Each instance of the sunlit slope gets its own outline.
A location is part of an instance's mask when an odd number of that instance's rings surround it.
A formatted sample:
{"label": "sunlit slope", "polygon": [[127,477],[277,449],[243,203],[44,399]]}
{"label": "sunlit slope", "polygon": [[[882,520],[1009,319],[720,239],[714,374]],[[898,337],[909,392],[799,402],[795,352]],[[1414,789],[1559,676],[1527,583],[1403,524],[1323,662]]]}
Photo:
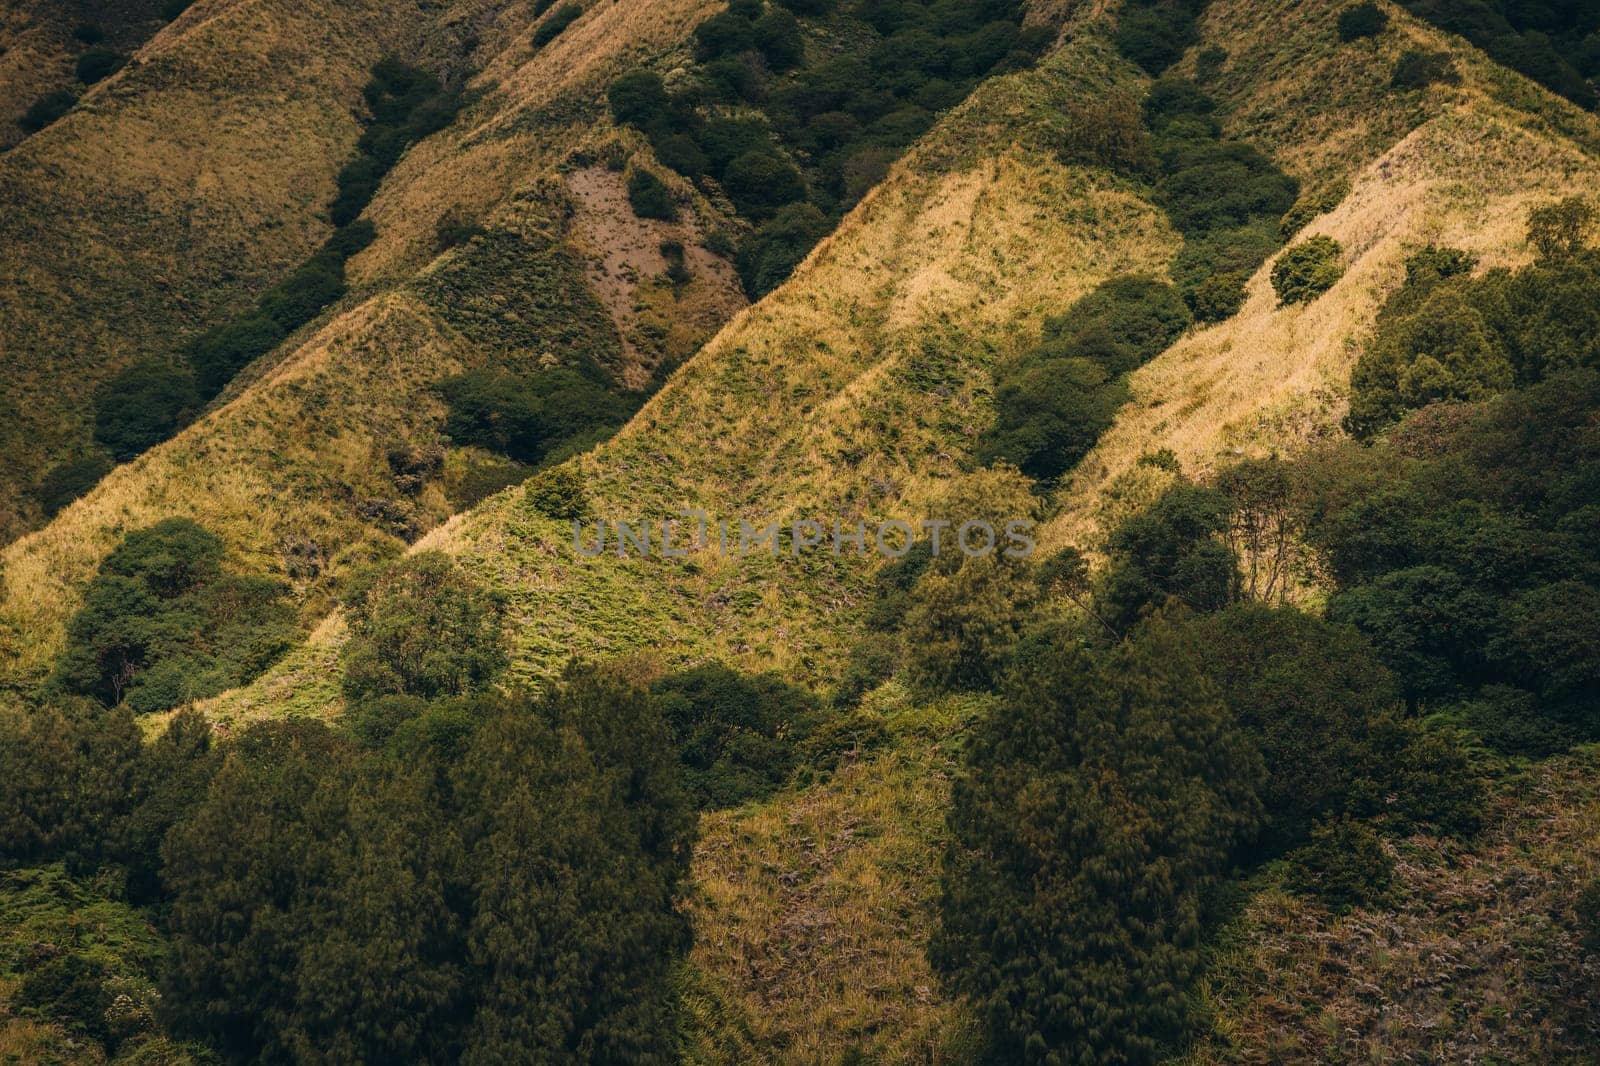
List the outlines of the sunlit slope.
{"label": "sunlit slope", "polygon": [[[619,375],[691,353],[743,304],[730,268],[698,246],[721,217],[702,202],[678,224],[644,222],[614,208],[619,174],[569,164],[584,154],[632,150],[629,139],[595,119],[609,81],[641,56],[677,48],[709,4],[659,0],[657,19],[643,19],[640,5],[605,5],[569,29],[593,47],[577,60],[561,39],[533,54],[514,12],[499,14],[507,32],[485,41],[520,57],[521,65],[481,79],[482,99],[452,128],[417,146],[392,173],[372,210],[381,217],[379,243],[351,267],[357,293],[240,376],[219,408],[175,438],[114,473],[45,528],[0,552],[0,660],[14,685],[32,684],[46,672],[83,585],[122,533],[173,516],[193,517],[222,535],[242,567],[295,580],[307,618],[321,617],[333,579],[364,560],[395,554],[454,509],[444,489],[456,456],[441,470],[430,467],[422,491],[400,489],[394,452],[425,453],[437,447],[443,412],[432,386],[465,367],[494,366],[529,371],[576,349],[592,352]],[[486,177],[467,217],[486,232],[440,256],[434,244],[438,219],[461,209],[468,192],[462,169]],[[694,281],[678,289],[648,271],[662,239],[688,245]],[[620,243],[623,266],[643,254],[641,269],[624,284],[599,286],[593,264],[615,249],[596,247],[602,228]],[[520,124],[517,117],[546,98],[571,96],[591,102],[564,124]]]}
{"label": "sunlit slope", "polygon": [[[1229,322],[1188,335],[1132,377],[1134,400],[1055,499],[1061,513],[1047,531],[1046,542],[1094,547],[1119,517],[1146,500],[1170,476],[1137,462],[1142,455],[1171,448],[1189,475],[1201,475],[1229,457],[1289,452],[1335,432],[1346,409],[1349,373],[1385,297],[1404,280],[1404,259],[1427,243],[1463,248],[1481,257],[1483,268],[1526,262],[1526,220],[1529,208],[1567,194],[1591,195],[1600,185],[1600,121],[1485,59],[1457,38],[1447,37],[1396,12],[1397,27],[1381,41],[1338,46],[1334,23],[1339,4],[1237,3],[1218,0],[1206,22],[1208,39],[1227,43],[1234,57],[1215,85],[1230,133],[1252,139],[1335,204],[1300,235],[1329,234],[1342,244],[1349,270],[1332,290],[1309,305],[1279,307],[1270,282],[1270,262],[1251,280],[1247,306]],[[1406,47],[1452,52],[1462,76],[1461,84],[1401,94],[1388,87],[1394,61]]]}
{"label": "sunlit slope", "polygon": [[[1102,172],[1062,166],[1053,153],[1064,103],[1083,94],[1133,88],[1136,76],[1096,35],[1086,35],[1030,72],[992,80],[942,123],[843,224],[786,286],[734,322],[684,368],[619,437],[579,462],[596,517],[639,523],[692,507],[731,523],[919,520],[933,511],[952,480],[969,469],[974,439],[990,417],[986,395],[992,362],[1036,336],[1040,322],[1113,274],[1162,270],[1177,244],[1164,216],[1129,187]],[[510,599],[515,623],[514,676],[545,677],[572,654],[608,654],[647,646],[678,660],[717,655],[750,668],[781,666],[797,679],[823,681],[838,669],[871,564],[823,551],[800,558],[729,558],[713,548],[689,560],[577,558],[570,525],[542,518],[514,491],[453,522],[420,545],[458,553]]]}
{"label": "sunlit slope", "polygon": [[73,459],[90,446],[95,387],[139,355],[169,351],[188,334],[238,309],[326,238],[325,209],[360,131],[356,116],[369,68],[385,52],[412,54],[436,28],[417,8],[374,0],[335,3],[300,0],[205,0],[151,38],[121,71],[86,91],[74,111],[0,156],[0,451],[0,543],[38,522],[37,512],[23,494],[52,463]]}

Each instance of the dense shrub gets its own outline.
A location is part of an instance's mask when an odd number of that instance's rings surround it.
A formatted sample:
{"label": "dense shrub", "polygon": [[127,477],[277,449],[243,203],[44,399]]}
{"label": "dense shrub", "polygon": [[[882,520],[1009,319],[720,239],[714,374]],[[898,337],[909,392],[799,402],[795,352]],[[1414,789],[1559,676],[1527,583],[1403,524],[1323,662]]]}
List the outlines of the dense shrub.
{"label": "dense shrub", "polygon": [[[1588,693],[1596,685],[1594,630],[1600,605],[1600,544],[1592,534],[1595,474],[1593,412],[1600,408],[1600,372],[1568,371],[1520,392],[1511,392],[1452,418],[1424,411],[1394,431],[1393,441],[1352,457],[1328,457],[1313,469],[1315,490],[1307,503],[1310,539],[1341,585],[1328,614],[1363,629],[1400,682],[1403,694],[1414,707],[1443,710],[1502,750],[1534,751],[1562,744],[1568,735],[1592,736],[1599,725]],[[1428,443],[1419,458],[1406,451],[1418,434]]]}
{"label": "dense shrub", "polygon": [[1226,870],[1229,852],[1251,832],[1259,810],[1254,793],[1262,772],[1260,758],[1235,726],[1196,654],[1159,620],[1134,640],[1101,657],[1071,644],[1037,657],[968,743],[967,770],[954,789],[938,928],[928,951],[947,988],[970,1003],[988,1038],[988,1062],[1153,1062],[1180,1046],[1192,1023],[1190,985],[1201,969],[1201,898]]}
{"label": "dense shrub", "polygon": [[1346,911],[1353,907],[1368,907],[1385,902],[1394,874],[1394,865],[1376,832],[1366,823],[1346,819],[1318,825],[1312,832],[1310,843],[1290,855],[1286,881],[1291,890],[1314,897],[1334,910]]}
{"label": "dense shrub", "polygon": [[351,634],[342,651],[343,690],[352,704],[389,695],[408,695],[430,700],[482,690],[508,660],[502,640],[502,608],[497,600],[479,588],[449,556],[432,552],[415,555],[354,583],[344,600]]}
{"label": "dense shrub", "polygon": [[184,355],[194,373],[197,390],[202,398],[209,399],[219,394],[236,375],[253,361],[275,348],[286,336],[286,330],[279,322],[263,313],[234,320],[207,332],[185,344]]}
{"label": "dense shrub", "polygon": [[637,401],[620,396],[595,380],[570,370],[558,369],[527,378],[489,370],[472,371],[443,381],[438,388],[450,410],[443,430],[456,444],[478,446],[531,465],[562,457],[573,448],[609,433],[626,421]]}
{"label": "dense shrub", "polygon": [[660,178],[648,169],[635,167],[629,177],[627,190],[630,204],[636,216],[642,219],[651,219],[671,222],[678,219],[679,211],[670,191]]}
{"label": "dense shrub", "polygon": [[1238,559],[1223,539],[1231,514],[1231,500],[1216,490],[1181,482],[1144,510],[1126,520],[1113,532],[1108,545],[1111,560],[1105,579],[1103,614],[1111,625],[1122,633],[1130,630],[1144,612],[1174,599],[1196,611],[1216,611],[1227,604],[1237,579]]}
{"label": "dense shrub", "polygon": [[811,203],[791,205],[779,211],[771,221],[760,227],[739,246],[736,257],[736,267],[747,294],[753,300],[759,299],[777,288],[805,258],[818,241],[832,229],[832,222]]}
{"label": "dense shrub", "polygon": [[95,394],[95,438],[118,461],[130,460],[154,445],[169,438],[185,425],[199,406],[200,400],[193,377],[188,371],[148,358],[132,364],[104,383]]}
{"label": "dense shrub", "polygon": [[1406,285],[1389,299],[1379,314],[1379,329],[1353,369],[1348,429],[1366,438],[1394,423],[1408,411],[1439,401],[1475,401],[1576,368],[1600,365],[1600,256],[1585,247],[1587,222],[1583,204],[1561,204],[1535,213],[1530,226],[1541,260],[1514,273],[1498,269],[1476,278],[1468,276],[1473,259],[1447,249],[1424,249],[1409,261]]}
{"label": "dense shrub", "polygon": [[[658,160],[693,180],[718,183],[742,214],[759,224],[740,270],[752,300],[775,288],[840,215],[880,182],[900,152],[930,128],[938,112],[959,103],[986,74],[1028,63],[1052,38],[1047,28],[1020,29],[1021,5],[1011,0],[969,5],[810,0],[781,6],[741,0],[701,23],[696,32],[697,68],[671,92],[657,74],[636,70],[614,81],[608,93],[613,119],[641,129],[650,139]],[[807,26],[796,18],[837,10],[863,29],[807,61]],[[828,224],[817,225],[811,210]]]}
{"label": "dense shrub", "polygon": [[100,44],[105,39],[105,32],[99,24],[91,22],[81,22],[73,29],[72,35],[75,40],[85,45],[92,46]]}
{"label": "dense shrub", "polygon": [[1403,0],[1404,6],[1417,15],[1465,38],[1486,51],[1493,59],[1516,70],[1587,109],[1596,107],[1597,97],[1591,80],[1600,72],[1600,9],[1585,4],[1524,2],[1517,0]]}
{"label": "dense shrub", "polygon": [[589,515],[590,505],[581,469],[572,464],[564,464],[541,472],[528,481],[525,497],[527,506],[536,513],[556,521],[578,521]]}
{"label": "dense shrub", "polygon": [[299,1060],[309,1047],[358,1061],[504,1062],[527,1058],[666,1063],[672,1050],[672,967],[689,941],[678,895],[687,873],[694,822],[677,782],[670,735],[654,700],[634,685],[595,671],[573,671],[544,698],[487,699],[402,713],[399,719],[436,726],[414,746],[358,748],[317,722],[276,722],[254,727],[232,744],[203,801],[176,824],[165,848],[173,961],[163,998],[177,1024],[231,1058]]}
{"label": "dense shrub", "polygon": [[254,678],[289,647],[294,635],[294,617],[281,584],[265,579],[222,574],[223,548],[220,539],[189,519],[174,519],[126,535],[85,590],[83,605],[68,623],[66,645],[57,662],[53,684],[65,692],[95,697],[108,707],[123,704],[136,713],[157,712],[218,693]]}
{"label": "dense shrub", "polygon": [[46,95],[31,105],[18,122],[26,132],[33,133],[40,131],[68,113],[77,103],[77,95],[69,90],[57,90]]}
{"label": "dense shrub", "polygon": [[344,257],[334,252],[323,251],[310,259],[264,295],[258,305],[261,315],[277,324],[285,333],[290,332],[316,317],[326,307],[345,294]]}
{"label": "dense shrub", "polygon": [[1158,76],[1175,63],[1198,38],[1193,7],[1200,6],[1177,0],[1142,0],[1126,6],[1119,17],[1114,43],[1122,54],[1153,76]]}
{"label": "dense shrub", "polygon": [[103,48],[92,48],[82,54],[77,61],[75,72],[79,81],[86,85],[92,85],[104,79],[119,70],[127,61],[127,57],[111,49]]}
{"label": "dense shrub", "polygon": [[535,48],[541,48],[550,43],[583,15],[585,9],[578,3],[567,3],[556,9],[537,26],[532,35],[531,41]]}
{"label": "dense shrub", "polygon": [[1388,14],[1370,0],[1352,6],[1341,12],[1338,21],[1338,32],[1341,40],[1348,43],[1357,40],[1381,35],[1388,26]]}
{"label": "dense shrub", "polygon": [[1190,322],[1190,313],[1177,291],[1154,278],[1126,275],[1105,283],[1062,315],[1047,319],[1040,345],[1000,372],[996,382],[997,421],[979,441],[977,455],[986,464],[1006,460],[1040,482],[1050,482],[1068,473],[1108,429],[1128,395],[1122,378],[1169,346]]}
{"label": "dense shrub", "polygon": [[789,685],[775,675],[745,676],[720,665],[708,665],[666,677],[650,686],[670,727],[683,769],[685,789],[698,806],[709,809],[731,807],[766,796],[786,782],[796,763],[796,754],[818,723],[816,703],[808,693]]}
{"label": "dense shrub", "polygon": [[1272,272],[1272,283],[1281,305],[1308,303],[1333,287],[1344,274],[1343,250],[1337,241],[1328,236],[1316,236],[1290,248],[1281,255]]}

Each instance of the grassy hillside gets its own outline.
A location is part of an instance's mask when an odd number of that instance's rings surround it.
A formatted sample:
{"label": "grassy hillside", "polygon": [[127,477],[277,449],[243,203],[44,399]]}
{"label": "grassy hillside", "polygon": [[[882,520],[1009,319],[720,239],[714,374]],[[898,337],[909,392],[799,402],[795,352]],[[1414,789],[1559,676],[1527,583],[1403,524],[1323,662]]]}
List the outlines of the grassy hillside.
{"label": "grassy hillside", "polygon": [[[1403,281],[1405,257],[1429,242],[1468,249],[1488,267],[1527,262],[1526,219],[1530,207],[1595,187],[1600,178],[1600,121],[1493,64],[1469,46],[1395,12],[1395,28],[1378,40],[1340,46],[1334,26],[1338,5],[1219,3],[1212,4],[1205,23],[1207,39],[1226,46],[1232,57],[1209,87],[1224,103],[1227,130],[1260,145],[1305,182],[1308,200],[1330,204],[1300,235],[1326,234],[1340,241],[1348,270],[1331,292],[1309,305],[1278,307],[1268,262],[1250,282],[1248,303],[1237,316],[1215,327],[1191,333],[1132,377],[1134,400],[1054,499],[1059,513],[1045,532],[1045,544],[1095,547],[1116,521],[1165,485],[1170,475],[1137,463],[1140,457],[1168,447],[1189,475],[1202,475],[1229,456],[1285,453],[1334,433],[1345,411],[1349,374],[1384,297]],[[1402,50],[1450,51],[1462,75],[1461,83],[1402,93],[1390,88],[1391,72]]]}
{"label": "grassy hillside", "polygon": [[322,215],[334,191],[333,179],[360,133],[356,113],[368,69],[384,52],[427,55],[419,40],[439,37],[431,22],[384,3],[338,4],[212,2],[196,5],[145,43],[121,70],[86,90],[71,112],[0,157],[0,295],[9,310],[0,329],[0,441],[9,462],[0,478],[0,541],[38,524],[39,510],[26,493],[52,465],[77,458],[90,450],[89,401],[97,385],[138,356],[169,353],[185,336],[235,310],[302,259],[331,232]]}
{"label": "grassy hillside", "polygon": [[[449,130],[407,155],[374,205],[381,240],[351,267],[356,293],[236,379],[215,411],[174,439],[116,471],[44,530],[5,549],[0,645],[11,644],[8,672],[18,685],[36,681],[49,664],[83,585],[122,533],[172,516],[191,516],[222,535],[248,570],[294,578],[307,620],[323,617],[332,581],[356,564],[392,554],[460,507],[462,484],[476,458],[452,452],[421,488],[399,489],[389,452],[436,448],[443,409],[432,387],[461,368],[487,365],[529,371],[583,352],[636,382],[655,365],[687,356],[743,303],[727,266],[698,246],[720,217],[705,202],[675,225],[620,217],[612,200],[615,177],[599,160],[628,158],[632,143],[578,115],[556,125],[516,131],[517,118],[568,91],[596,98],[621,65],[645,50],[675,47],[707,6],[666,0],[641,31],[636,8],[597,8],[598,38],[584,20],[570,29],[578,43],[610,40],[612,49],[575,52],[562,38],[534,55],[513,35],[503,43],[521,62],[501,83],[484,75],[485,97]],[[694,279],[677,289],[653,272],[660,242],[669,237],[685,244]],[[439,257],[438,221],[465,217],[483,233]],[[474,201],[459,175],[462,165],[496,180]],[[318,562],[309,570],[295,561],[309,550]]]}

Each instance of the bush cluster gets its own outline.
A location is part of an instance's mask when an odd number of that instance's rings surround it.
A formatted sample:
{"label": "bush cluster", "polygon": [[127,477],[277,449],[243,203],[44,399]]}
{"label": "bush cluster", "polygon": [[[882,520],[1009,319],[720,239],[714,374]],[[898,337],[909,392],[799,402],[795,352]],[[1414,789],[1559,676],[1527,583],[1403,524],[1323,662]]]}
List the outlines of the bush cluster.
{"label": "bush cluster", "polygon": [[1376,4],[1368,0],[1347,8],[1340,14],[1337,25],[1340,38],[1345,43],[1381,35],[1388,26],[1389,19],[1387,13]]}
{"label": "bush cluster", "polygon": [[1127,400],[1125,377],[1170,345],[1190,323],[1191,314],[1177,290],[1153,278],[1126,276],[1109,281],[1074,305],[1066,314],[1047,320],[1040,345],[1000,371],[995,385],[996,421],[979,441],[978,458],[987,463],[1007,461],[1041,483],[1051,483],[1070,471],[1113,423],[1117,409]]}
{"label": "bush cluster", "polygon": [[126,535],[85,590],[83,605],[68,623],[66,645],[59,658],[52,683],[59,691],[96,698],[107,707],[123,705],[137,714],[161,711],[216,694],[254,678],[292,645],[296,622],[283,585],[269,579],[229,575],[223,572],[224,553],[221,539],[190,520],[172,519]]}
{"label": "bush cluster", "polygon": [[438,388],[449,409],[443,432],[457,445],[475,445],[530,465],[558,460],[610,435],[630,417],[640,398],[617,394],[594,376],[563,368],[524,377],[501,371],[475,370],[444,380]]}
{"label": "bush cluster", "polygon": [[[1046,42],[1044,34],[1020,28],[1021,6],[1012,0],[992,0],[962,5],[914,0],[893,5],[859,0],[829,0],[780,6],[756,0],[738,0],[697,28],[695,76],[671,92],[653,71],[634,71],[617,80],[608,91],[614,119],[646,132],[661,163],[698,182],[715,181],[744,216],[759,225],[739,255],[741,277],[753,299],[779,284],[837,218],[879,180],[899,153],[930,127],[937,112],[958,103],[979,80],[996,70],[1028,62]],[[827,57],[808,57],[806,19],[831,16],[856,18],[868,37]]]}
{"label": "bush cluster", "polygon": [[1568,369],[1600,366],[1600,253],[1587,247],[1590,213],[1583,201],[1565,201],[1536,210],[1530,221],[1530,238],[1540,256],[1534,264],[1516,271],[1496,270],[1472,277],[1473,259],[1451,249],[1422,249],[1408,263],[1407,282],[1380,310],[1378,329],[1352,371],[1349,430],[1365,439],[1394,424],[1408,412],[1433,403],[1483,400],[1512,387],[1531,385]]}
{"label": "bush cluster", "polygon": [[[1599,103],[1594,82],[1600,75],[1600,8],[1554,0],[1400,0],[1412,13],[1450,32],[1457,33],[1485,51],[1492,59],[1525,75],[1579,105],[1592,110]],[[1414,61],[1411,82],[1418,88],[1440,70],[1440,65],[1424,59]]]}
{"label": "bush cluster", "polygon": [[1343,249],[1337,241],[1328,236],[1315,236],[1286,250],[1274,266],[1272,273],[1272,283],[1281,305],[1309,303],[1333,287],[1344,274]]}

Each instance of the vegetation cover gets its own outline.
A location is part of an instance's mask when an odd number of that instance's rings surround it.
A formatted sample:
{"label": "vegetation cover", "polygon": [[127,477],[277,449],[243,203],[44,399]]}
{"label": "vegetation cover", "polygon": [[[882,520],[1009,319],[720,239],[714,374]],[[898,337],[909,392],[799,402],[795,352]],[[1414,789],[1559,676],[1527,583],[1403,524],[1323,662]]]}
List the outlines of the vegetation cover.
{"label": "vegetation cover", "polygon": [[[661,76],[648,69],[629,72],[611,85],[608,98],[615,121],[643,130],[663,164],[700,183],[715,182],[756,227],[740,248],[737,265],[748,296],[757,300],[780,284],[835,221],[881,179],[897,156],[934,124],[936,114],[959,103],[982,78],[1029,63],[1046,44],[1045,32],[1021,27],[1021,6],[1011,0],[958,4],[920,1],[892,4],[837,0],[796,3],[736,0],[697,28],[693,78],[670,91]],[[807,42],[828,39],[825,50]]]}

